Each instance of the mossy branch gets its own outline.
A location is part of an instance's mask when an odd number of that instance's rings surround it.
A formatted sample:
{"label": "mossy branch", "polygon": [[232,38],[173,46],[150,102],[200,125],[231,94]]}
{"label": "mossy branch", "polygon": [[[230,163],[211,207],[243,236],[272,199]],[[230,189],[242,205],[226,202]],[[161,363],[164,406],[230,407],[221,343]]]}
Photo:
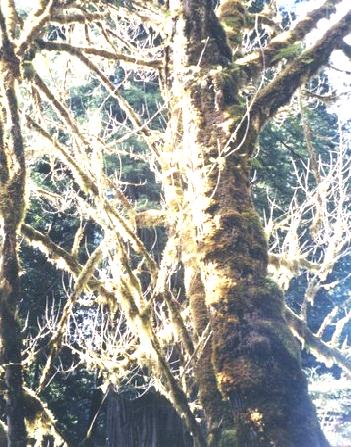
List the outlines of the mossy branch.
{"label": "mossy branch", "polygon": [[78,276],[73,291],[67,300],[64,306],[61,317],[58,323],[55,331],[50,340],[49,347],[50,351],[45,365],[42,371],[39,386],[37,392],[40,394],[49,382],[49,377],[53,363],[59,352],[60,351],[67,326],[73,307],[82,293],[87,287],[91,278],[94,274],[94,272],[102,257],[102,247],[104,243],[103,241],[94,251],[91,255]]}
{"label": "mossy branch", "polygon": [[135,221],[138,228],[151,228],[157,226],[164,226],[166,222],[166,216],[164,211],[159,209],[151,209],[143,211],[142,211],[135,214]]}
{"label": "mossy branch", "polygon": [[300,44],[304,37],[315,28],[319,20],[329,16],[329,14],[335,12],[337,4],[343,0],[326,0],[322,5],[311,11],[307,14],[292,27],[292,29],[283,32],[274,37],[265,48],[258,51],[254,51],[244,57],[240,58],[235,61],[236,64],[252,71],[258,73],[264,59],[264,67],[271,67],[277,64],[281,58],[276,57],[277,53],[295,44]]}
{"label": "mossy branch", "polygon": [[[152,132],[142,121],[140,117],[126,100],[119,92],[118,89],[99,68],[98,66],[93,63],[90,59],[85,56],[79,48],[64,44],[59,45],[68,52],[79,59],[83,63],[95,74],[113,98],[117,100],[121,108],[126,114],[127,117],[130,121],[136,131],[140,133],[148,145],[150,150],[157,155],[159,155],[159,153],[156,141],[160,137],[158,133]],[[49,93],[38,76],[37,75],[34,79],[35,84],[44,92],[47,97],[51,96],[50,101],[51,100],[57,109],[56,101],[52,94],[50,95]],[[73,119],[70,119],[69,124],[71,125]],[[67,111],[64,116],[67,120]]]}
{"label": "mossy branch", "polygon": [[[64,438],[60,430],[57,425],[57,421],[45,402],[36,395],[33,391],[26,387],[24,387],[24,403],[26,423],[30,440],[38,442],[43,441],[45,436],[50,435],[54,438],[55,445],[62,447],[70,447],[69,443]],[[0,445],[3,446],[7,441],[7,426],[0,420]]]}
{"label": "mossy branch", "polygon": [[20,36],[17,46],[17,54],[19,57],[23,56],[26,51],[30,46],[35,38],[42,32],[44,26],[47,24],[51,17],[52,10],[54,6],[54,0],[45,1],[41,0],[37,9],[34,9],[25,20],[23,30]]}
{"label": "mossy branch", "polygon": [[289,308],[286,305],[285,313],[288,324],[293,333],[301,342],[304,348],[311,352],[317,359],[319,361],[323,363],[328,367],[330,367],[335,364],[342,368],[348,375],[351,375],[351,360],[344,355],[338,348],[330,346],[312,332],[304,321]]}
{"label": "mossy branch", "polygon": [[84,11],[84,14],[76,12],[67,14],[62,14],[53,12],[50,18],[50,23],[61,24],[70,24],[75,23],[84,24],[105,19],[108,17],[106,13],[99,13],[95,12],[95,13]]}
{"label": "mossy branch", "polygon": [[114,224],[113,227],[116,232],[116,226],[119,231],[118,238],[121,234],[124,240],[129,240],[137,253],[143,256],[153,276],[154,276],[157,270],[157,265],[129,222],[113,207],[109,201],[102,197],[98,188],[91,177],[90,177],[82,170],[77,162],[70,155],[64,146],[52,138],[50,134],[38,124],[33,121],[28,115],[27,119],[31,126],[43,137],[48,141],[57,152],[58,157],[71,169],[72,173],[81,189],[87,193],[92,195],[98,204],[106,213],[110,220],[109,225]]}
{"label": "mossy branch", "polygon": [[[140,357],[139,361],[154,372],[161,382],[167,393],[167,398],[171,401],[179,415],[184,418],[187,427],[193,434],[197,447],[206,447],[206,443],[202,435],[201,429],[189,407],[187,397],[175,378],[163,354],[151,322],[150,313],[147,311],[149,306],[141,294],[137,296],[141,291],[141,287],[135,283],[139,282],[129,267],[127,257],[122,244],[116,244],[116,252],[118,255],[118,259],[122,264],[125,273],[123,275],[119,268],[114,270],[115,282],[119,284],[119,304],[128,322],[130,328],[134,335],[139,338],[144,355]],[[116,265],[116,260],[111,256],[112,265]]]}
{"label": "mossy branch", "polygon": [[162,300],[166,303],[175,332],[178,337],[183,343],[185,349],[188,356],[192,356],[194,353],[194,343],[186,327],[182,316],[168,287],[169,276],[174,267],[175,261],[174,250],[175,252],[180,241],[175,237],[170,237],[163,251],[161,264],[158,275],[157,283],[154,291],[155,295],[154,299],[160,298]]}
{"label": "mossy branch", "polygon": [[351,30],[351,8],[335,25],[330,28],[314,46],[304,52],[292,62],[286,66],[282,72],[269,84],[259,92],[252,106],[251,111],[253,118],[258,117],[258,128],[261,128],[276,112],[281,107],[288,103],[299,86],[307,79],[317,72],[322,66],[326,64],[333,50],[338,48],[340,42]]}
{"label": "mossy branch", "polygon": [[39,249],[52,264],[61,269],[71,274],[75,277],[79,275],[82,267],[74,257],[67,251],[56,244],[46,235],[36,230],[28,224],[21,224],[21,232],[27,242],[34,248]]}
{"label": "mossy branch", "polygon": [[8,156],[5,145],[4,125],[5,117],[3,111],[4,110],[0,110],[0,184],[5,185],[9,178],[9,163]]}
{"label": "mossy branch", "polygon": [[26,117],[29,126],[48,142],[50,143],[52,147],[55,151],[56,155],[71,171],[74,178],[79,185],[82,191],[93,196],[99,196],[100,192],[97,186],[98,182],[92,180],[92,176],[87,174],[85,170],[81,167],[82,165],[76,161],[74,157],[70,155],[67,148],[51,135],[49,132],[36,122],[27,114]]}
{"label": "mossy branch", "polygon": [[287,258],[285,254],[269,253],[268,261],[270,266],[276,269],[283,267],[288,270],[292,273],[298,272],[302,270],[306,270],[310,272],[316,273],[320,270],[320,266],[318,263],[312,262],[302,256],[298,259],[294,258],[293,260]]}
{"label": "mossy branch", "polygon": [[16,25],[19,23],[19,19],[16,8],[14,0],[5,0],[4,2],[4,6],[5,14],[4,14],[6,22],[6,26],[10,38],[13,39],[15,38]]}
{"label": "mossy branch", "polygon": [[23,388],[21,354],[22,343],[20,330],[17,318],[17,307],[21,299],[20,294],[18,251],[17,233],[25,213],[25,186],[26,170],[23,143],[18,104],[15,87],[16,82],[19,77],[19,64],[14,52],[14,46],[10,39],[11,29],[7,29],[1,5],[0,6],[0,31],[1,35],[0,50],[0,96],[2,100],[1,122],[1,139],[0,160],[4,161],[4,166],[0,166],[0,212],[1,242],[0,267],[0,362],[4,371],[5,411],[10,429],[8,435],[8,445],[24,446],[27,438],[23,410]]}
{"label": "mossy branch", "polygon": [[102,58],[107,59],[118,61],[122,61],[133,66],[137,65],[140,66],[150,68],[161,68],[163,65],[163,61],[157,58],[151,59],[146,59],[136,55],[135,56],[122,53],[118,52],[113,52],[103,49],[99,49],[92,47],[76,47],[64,42],[50,42],[41,40],[37,40],[37,44],[39,48],[44,50],[61,51],[65,51],[72,55],[79,57],[79,54],[97,56]]}
{"label": "mossy branch", "polygon": [[[29,225],[25,224],[22,224],[21,229],[22,234],[29,245],[40,250],[45,256],[47,260],[53,264],[56,268],[61,269],[73,275],[74,278],[78,278],[83,268],[78,262],[74,256],[56,244],[46,235],[36,230]],[[90,278],[87,284],[86,283],[87,290],[95,291],[100,294],[106,303],[115,303],[116,301],[115,294],[110,291],[105,287],[103,282],[95,278]]]}
{"label": "mossy branch", "polygon": [[64,122],[70,130],[71,135],[73,135],[80,140],[80,144],[76,145],[80,156],[85,163],[88,166],[86,153],[83,148],[89,148],[89,143],[80,130],[74,118],[69,111],[65,105],[61,103],[58,99],[59,95],[53,93],[51,90],[41,78],[34,70],[34,68],[32,68],[33,71],[30,76],[29,80],[34,86],[37,91],[47,99],[49,103],[52,108],[57,114],[60,120],[63,120]]}

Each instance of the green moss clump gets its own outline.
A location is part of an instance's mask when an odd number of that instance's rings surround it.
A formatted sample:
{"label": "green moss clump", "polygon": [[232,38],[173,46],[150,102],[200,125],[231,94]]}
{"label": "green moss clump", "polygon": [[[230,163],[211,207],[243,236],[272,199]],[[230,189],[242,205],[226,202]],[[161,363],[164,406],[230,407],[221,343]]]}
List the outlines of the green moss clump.
{"label": "green moss clump", "polygon": [[264,288],[267,292],[269,294],[274,296],[278,296],[281,300],[283,299],[282,292],[278,285],[277,286],[276,282],[271,279],[266,277],[264,280]]}
{"label": "green moss clump", "polygon": [[219,447],[239,447],[237,441],[237,435],[236,430],[232,429],[233,430],[225,430],[223,431],[219,445]]}

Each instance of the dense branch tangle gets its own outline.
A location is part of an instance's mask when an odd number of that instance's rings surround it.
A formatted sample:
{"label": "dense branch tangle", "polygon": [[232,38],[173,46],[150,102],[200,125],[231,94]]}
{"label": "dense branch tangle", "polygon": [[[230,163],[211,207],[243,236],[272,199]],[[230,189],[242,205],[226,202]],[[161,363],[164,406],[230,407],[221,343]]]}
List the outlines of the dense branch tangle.
{"label": "dense branch tangle", "polygon": [[[304,410],[294,400],[293,392],[300,396],[302,407],[307,399],[304,380],[301,374],[298,349],[286,324],[281,293],[267,278],[267,249],[260,221],[252,206],[250,187],[250,161],[259,132],[280,107],[288,103],[298,87],[317,71],[350,30],[350,11],[313,46],[305,50],[299,44],[320,19],[332,13],[338,1],[325,1],[290,30],[269,34],[264,14],[254,15],[248,1],[224,0],[217,14],[226,22],[223,30],[208,0],[190,0],[165,2],[127,2],[117,7],[110,1],[42,1],[23,20],[18,20],[14,3],[8,0],[2,34],[6,31],[16,67],[15,77],[22,86],[23,130],[19,129],[19,113],[11,107],[15,94],[12,86],[1,95],[12,95],[4,120],[10,120],[14,152],[24,177],[24,163],[19,135],[24,136],[28,165],[41,181],[30,183],[30,200],[51,211],[80,215],[81,220],[73,246],[58,245],[40,230],[23,223],[21,228],[27,242],[43,251],[49,261],[73,275],[74,285],[49,346],[48,357],[39,388],[40,393],[48,381],[74,311],[85,294],[93,294],[93,309],[102,304],[113,314],[123,314],[137,347],[130,356],[131,362],[148,371],[160,391],[164,393],[184,419],[196,446],[219,446],[222,430],[230,433],[234,423],[239,444],[260,447],[284,441],[284,447],[327,445],[317,426],[309,402]],[[146,162],[161,185],[162,200],[153,211],[149,204],[135,203],[129,184],[124,182],[123,167],[130,163]],[[168,239],[159,263],[141,234],[140,228],[157,225],[156,233]],[[155,90],[158,83],[164,102],[140,105],[133,99],[138,83]],[[89,222],[94,224],[95,242],[90,239],[90,252],[102,238],[101,246],[91,257],[84,251],[82,227]],[[16,167],[3,149],[0,153],[2,193],[10,178],[9,170]],[[281,425],[275,430],[273,421],[278,415],[268,407],[268,401],[281,405],[282,396],[290,403],[281,414]],[[337,363],[343,354],[329,351],[308,333],[309,344]],[[289,312],[289,322],[299,337],[303,337],[303,321]],[[303,411],[309,427],[301,438],[294,426]],[[49,165],[49,188],[45,183],[37,166]],[[98,105],[78,92],[87,84]],[[241,46],[244,36],[253,42],[246,55]],[[275,372],[269,382],[265,372],[269,362]],[[19,215],[11,234],[13,239],[22,221]],[[176,283],[179,267],[184,273],[184,284]],[[265,385],[273,396],[257,396]],[[20,197],[22,211],[24,180],[21,176]],[[201,429],[196,417],[201,417],[205,430]],[[284,375],[288,383],[277,380]],[[273,71],[279,64],[280,74]]]}

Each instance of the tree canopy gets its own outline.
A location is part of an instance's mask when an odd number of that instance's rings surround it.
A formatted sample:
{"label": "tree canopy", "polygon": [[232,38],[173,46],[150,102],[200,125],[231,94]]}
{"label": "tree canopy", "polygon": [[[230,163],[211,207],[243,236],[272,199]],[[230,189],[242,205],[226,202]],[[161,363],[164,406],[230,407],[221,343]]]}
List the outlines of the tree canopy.
{"label": "tree canopy", "polygon": [[[0,0],[0,75],[1,79],[0,142],[0,354],[2,390],[0,444],[15,447],[30,445],[120,445],[191,447],[320,447],[330,445],[322,430],[308,390],[304,368],[310,368],[313,395],[321,407],[319,382],[348,378],[351,370],[349,338],[351,311],[347,286],[350,273],[350,126],[328,111],[328,104],[339,100],[327,73],[334,69],[346,80],[350,73],[329,61],[336,50],[351,58],[351,47],[345,38],[351,33],[351,7],[340,0],[318,1],[300,17],[281,2],[259,0],[145,0],[39,0],[30,4],[8,0]],[[130,435],[121,421],[135,408],[120,396],[139,399],[138,425]],[[323,19],[330,21],[315,40],[309,35]],[[168,431],[157,428],[160,420],[171,427]],[[140,417],[143,405],[151,409]],[[346,399],[339,398],[342,413]]]}

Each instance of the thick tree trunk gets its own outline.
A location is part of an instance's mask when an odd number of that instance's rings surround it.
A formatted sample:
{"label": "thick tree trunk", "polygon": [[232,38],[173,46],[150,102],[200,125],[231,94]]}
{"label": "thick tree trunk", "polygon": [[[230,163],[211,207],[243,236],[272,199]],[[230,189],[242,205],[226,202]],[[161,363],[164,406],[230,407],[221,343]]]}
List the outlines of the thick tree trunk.
{"label": "thick tree trunk", "polygon": [[[186,296],[189,303],[193,325],[193,343],[187,354],[191,357],[194,353],[194,344],[199,343],[200,339],[205,333],[209,323],[208,309],[205,304],[204,288],[201,277],[195,238],[195,228],[189,210],[189,203],[187,198],[184,194],[184,184],[180,171],[174,172],[174,163],[177,163],[177,154],[174,148],[182,145],[180,139],[182,124],[180,120],[181,112],[176,103],[171,115],[166,134],[166,140],[161,167],[163,178],[163,191],[167,208],[167,217],[168,237],[172,245],[180,246],[180,259],[184,269],[184,284]],[[194,367],[194,386],[197,387],[201,404],[205,412],[207,444],[211,447],[217,447],[220,439],[221,432],[226,425],[228,409],[228,403],[224,401],[219,391],[211,362],[212,349],[211,343],[207,340],[201,349],[201,353]],[[174,253],[167,253],[167,258],[174,262]]]}
{"label": "thick tree trunk", "polygon": [[260,125],[258,120],[245,118],[246,110],[242,108],[238,91],[242,77],[230,67],[230,51],[208,0],[186,0],[175,14],[173,52],[174,79],[173,92],[182,115],[183,172],[187,183],[193,223],[196,229],[196,246],[212,333],[212,365],[220,391],[225,399],[229,399],[232,407],[235,441],[239,447],[319,447],[328,445],[320,429],[314,409],[308,396],[306,382],[301,369],[299,347],[288,328],[284,315],[283,297],[277,287],[266,278],[267,258],[267,246],[258,217],[251,202],[250,177],[250,158]]}

